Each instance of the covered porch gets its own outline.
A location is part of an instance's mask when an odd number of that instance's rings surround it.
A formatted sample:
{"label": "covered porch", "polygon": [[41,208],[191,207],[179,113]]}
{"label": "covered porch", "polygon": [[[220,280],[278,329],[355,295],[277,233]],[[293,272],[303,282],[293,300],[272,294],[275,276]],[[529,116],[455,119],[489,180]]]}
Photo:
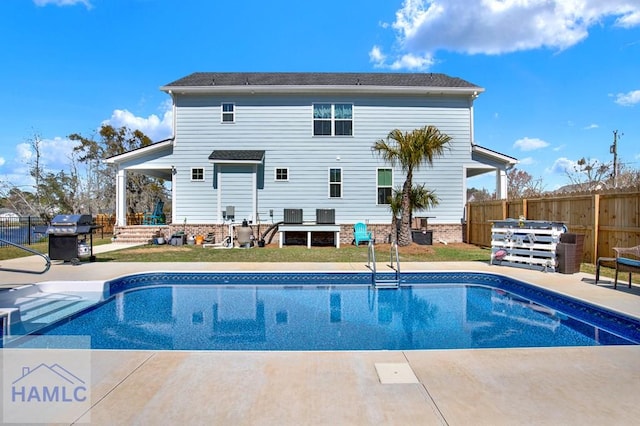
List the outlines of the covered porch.
{"label": "covered porch", "polygon": [[465,167],[466,171],[466,179],[488,173],[495,173],[495,191],[497,199],[507,199],[508,190],[507,171],[517,164],[518,160],[514,158],[475,144],[472,147],[472,159],[476,162],[472,165]]}

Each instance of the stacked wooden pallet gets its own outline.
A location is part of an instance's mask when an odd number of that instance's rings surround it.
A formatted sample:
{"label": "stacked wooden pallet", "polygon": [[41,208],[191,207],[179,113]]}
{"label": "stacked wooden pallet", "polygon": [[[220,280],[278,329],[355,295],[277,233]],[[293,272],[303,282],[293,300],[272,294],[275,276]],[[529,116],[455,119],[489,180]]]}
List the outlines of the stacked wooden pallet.
{"label": "stacked wooden pallet", "polygon": [[557,262],[556,246],[560,241],[560,235],[566,232],[566,226],[560,222],[509,219],[493,222],[492,231],[492,244],[491,264],[510,266],[556,272]]}

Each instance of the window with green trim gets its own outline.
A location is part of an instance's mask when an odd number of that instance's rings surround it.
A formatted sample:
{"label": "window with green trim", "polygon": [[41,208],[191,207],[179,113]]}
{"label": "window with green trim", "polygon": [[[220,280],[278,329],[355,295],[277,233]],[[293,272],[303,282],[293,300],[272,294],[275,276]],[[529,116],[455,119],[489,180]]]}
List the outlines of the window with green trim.
{"label": "window with green trim", "polygon": [[377,204],[390,204],[391,202],[393,183],[393,176],[392,169],[382,168],[377,169]]}

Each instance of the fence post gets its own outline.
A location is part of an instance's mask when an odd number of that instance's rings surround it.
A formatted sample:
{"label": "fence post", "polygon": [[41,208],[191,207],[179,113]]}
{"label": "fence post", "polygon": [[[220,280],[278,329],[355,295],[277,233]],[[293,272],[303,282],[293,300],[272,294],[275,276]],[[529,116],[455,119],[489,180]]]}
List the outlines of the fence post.
{"label": "fence post", "polygon": [[528,219],[528,206],[527,199],[523,197],[522,202],[523,215],[525,219]]}
{"label": "fence post", "polygon": [[508,212],[507,209],[507,200],[502,200],[501,205],[502,203],[502,218],[503,220],[507,219]]}
{"label": "fence post", "polygon": [[592,263],[596,265],[597,259],[599,256],[598,252],[599,240],[599,230],[600,194],[593,194],[593,207],[594,211],[593,216],[593,238]]}
{"label": "fence post", "polygon": [[27,241],[28,240],[27,244],[30,245],[32,244],[31,237],[32,234],[31,230],[32,228],[31,217],[29,214],[28,219],[28,225],[27,229],[28,237]]}

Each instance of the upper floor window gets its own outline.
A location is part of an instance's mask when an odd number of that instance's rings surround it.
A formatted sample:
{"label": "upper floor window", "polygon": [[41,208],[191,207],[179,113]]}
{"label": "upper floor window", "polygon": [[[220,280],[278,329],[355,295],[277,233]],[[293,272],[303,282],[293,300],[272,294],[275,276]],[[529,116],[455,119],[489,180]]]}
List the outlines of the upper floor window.
{"label": "upper floor window", "polygon": [[223,123],[231,123],[235,122],[235,104],[231,103],[222,103],[222,115],[221,119]]}
{"label": "upper floor window", "polygon": [[392,190],[393,185],[392,176],[392,169],[382,168],[377,169],[377,204],[391,204]]}
{"label": "upper floor window", "polygon": [[204,181],[204,169],[202,168],[192,168],[191,171],[191,180],[194,181]]}
{"label": "upper floor window", "polygon": [[278,181],[288,181],[288,168],[276,168],[275,171],[275,180]]}
{"label": "upper floor window", "polygon": [[318,103],[313,105],[313,136],[351,136],[353,133],[353,104],[342,104]]}
{"label": "upper floor window", "polygon": [[338,168],[329,168],[329,198],[342,198],[342,169]]}

